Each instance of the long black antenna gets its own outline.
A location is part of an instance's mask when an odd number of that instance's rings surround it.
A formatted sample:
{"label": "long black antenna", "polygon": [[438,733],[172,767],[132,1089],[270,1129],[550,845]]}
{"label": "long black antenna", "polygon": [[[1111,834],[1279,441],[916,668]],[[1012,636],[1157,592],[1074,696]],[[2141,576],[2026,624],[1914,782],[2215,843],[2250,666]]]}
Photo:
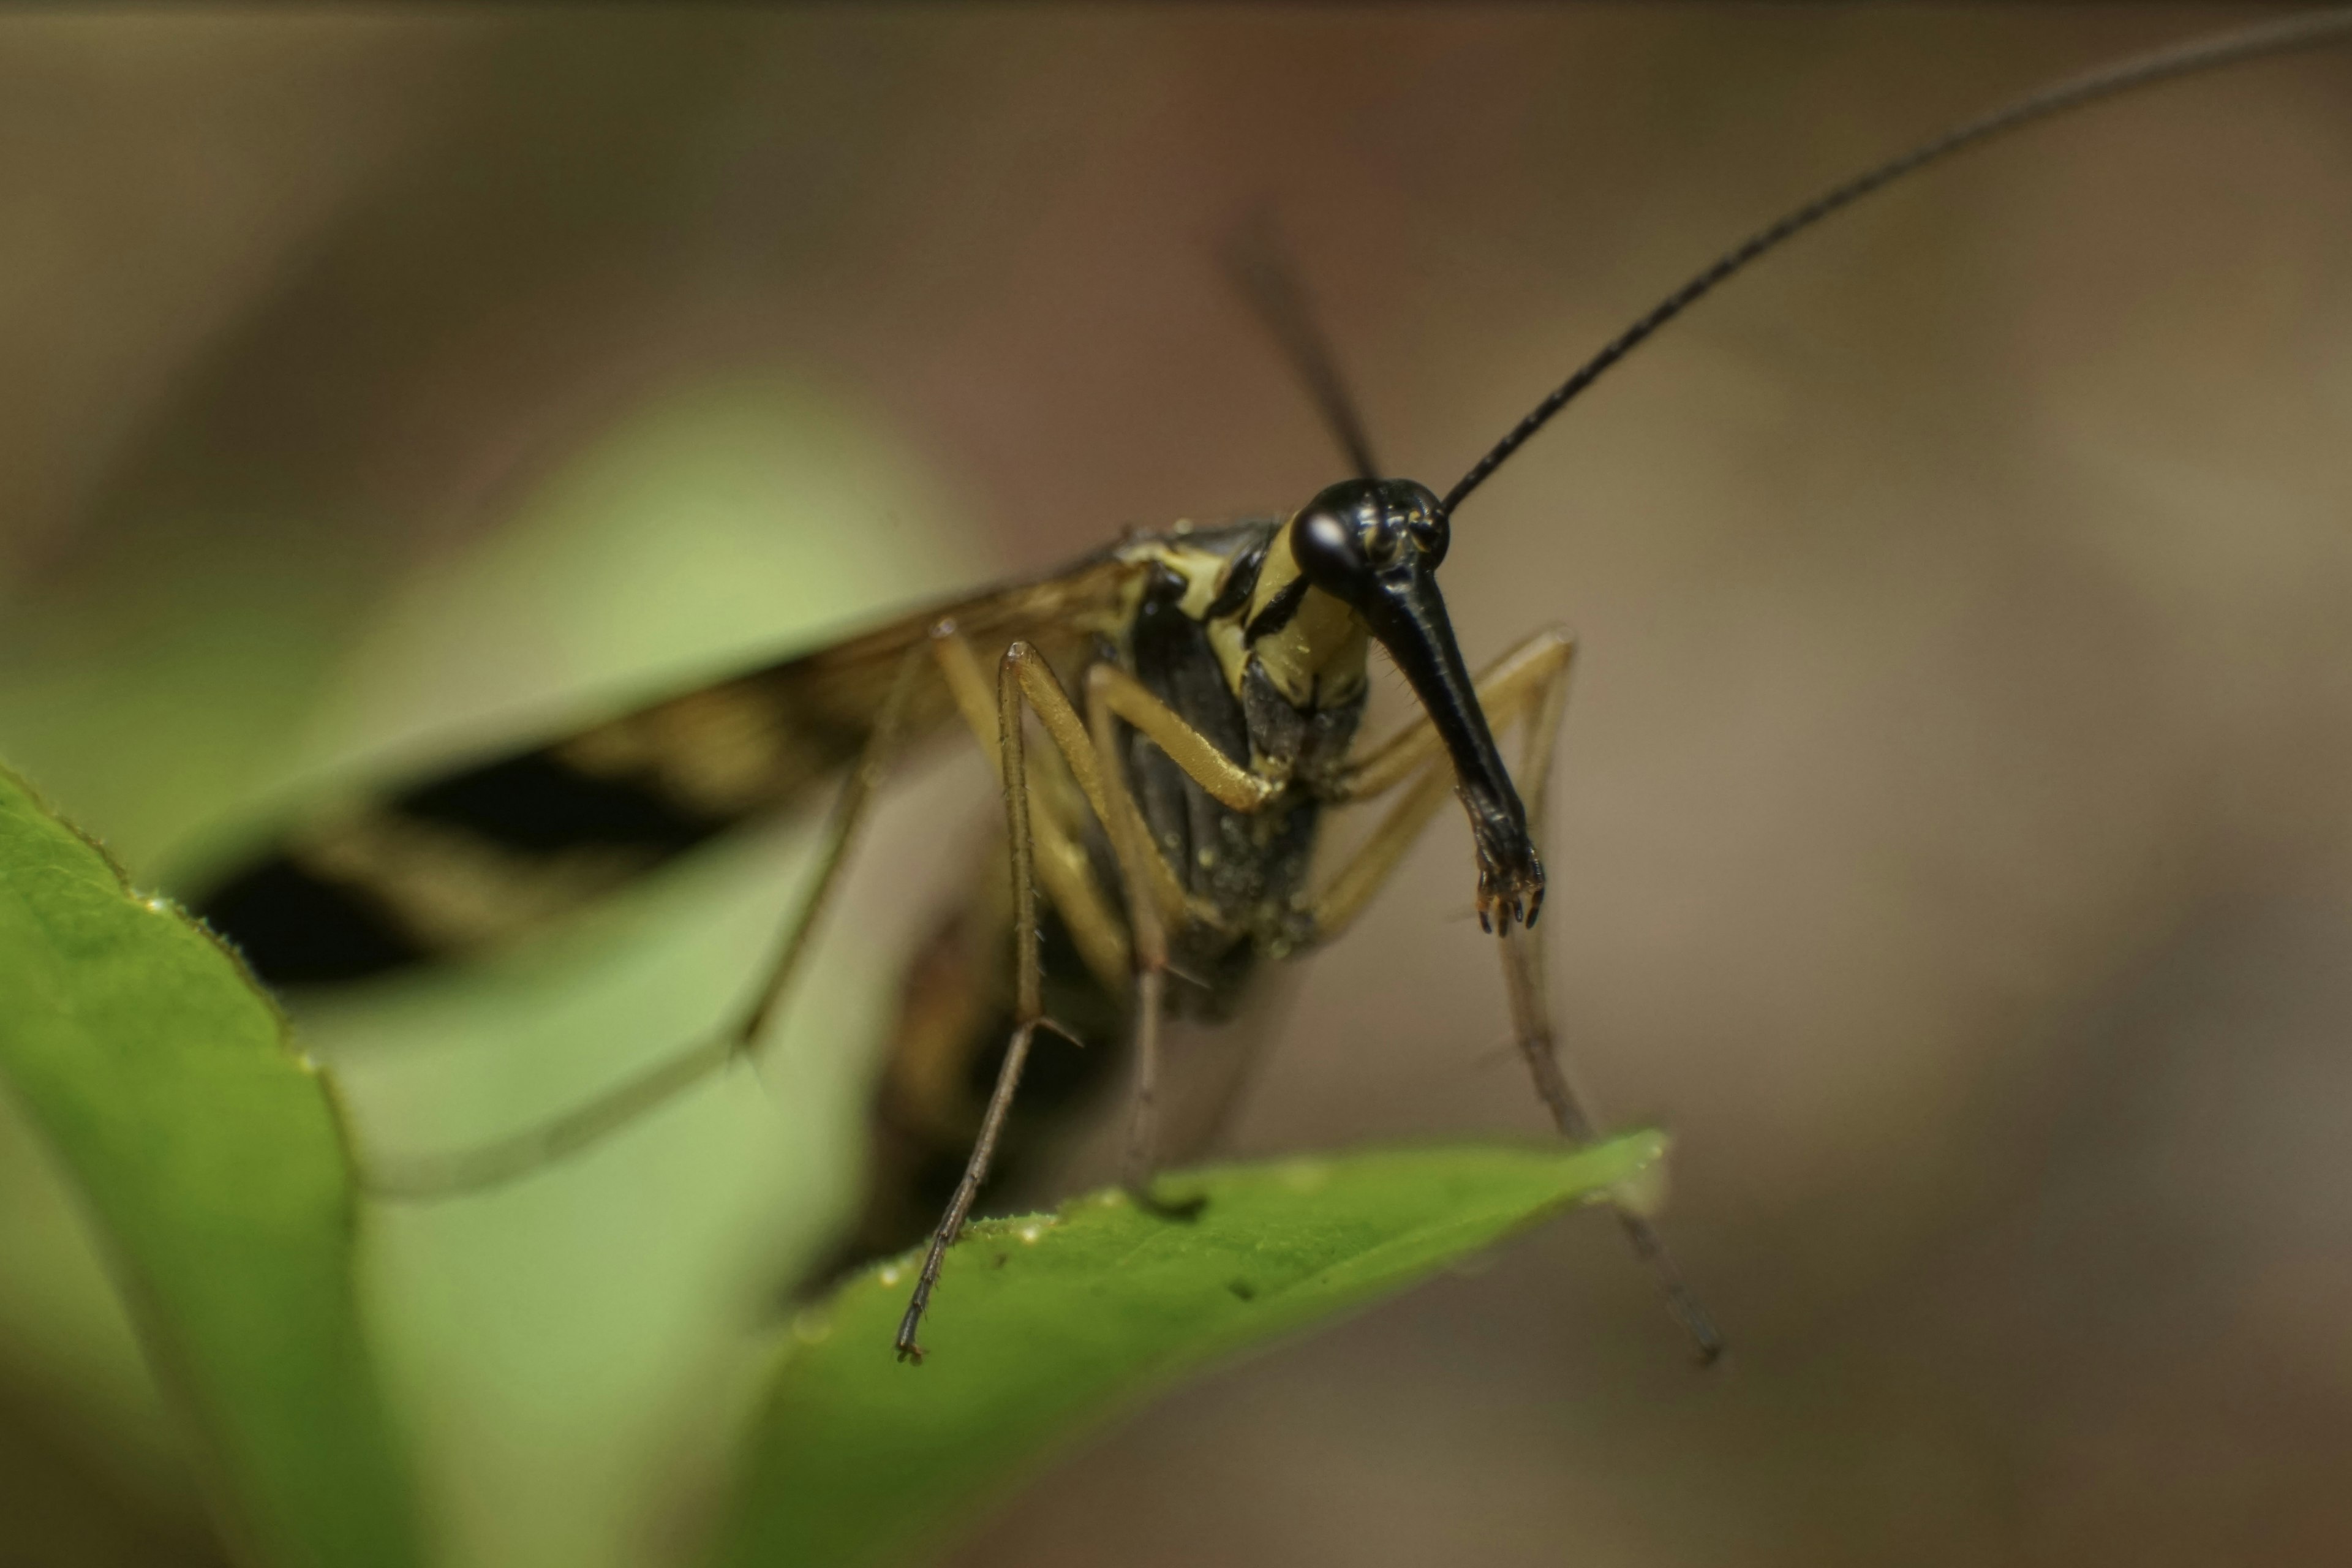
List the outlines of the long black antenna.
{"label": "long black antenna", "polygon": [[1799,233],[1864,196],[1966,148],[2015,129],[2117,94],[2179,77],[2296,49],[2352,41],[2352,6],[2305,14],[2158,50],[2053,84],[1951,129],[1831,189],[1759,230],[1694,276],[1619,334],[1542,401],[1452,487],[1441,504],[1448,514],[1568,404],[1629,353],[1722,282]]}
{"label": "long black antenna", "polygon": [[1225,247],[1225,267],[1237,289],[1283,352],[1359,479],[1381,479],[1364,422],[1339,369],[1336,355],[1315,317],[1297,269],[1270,220],[1262,216],[1238,229]]}

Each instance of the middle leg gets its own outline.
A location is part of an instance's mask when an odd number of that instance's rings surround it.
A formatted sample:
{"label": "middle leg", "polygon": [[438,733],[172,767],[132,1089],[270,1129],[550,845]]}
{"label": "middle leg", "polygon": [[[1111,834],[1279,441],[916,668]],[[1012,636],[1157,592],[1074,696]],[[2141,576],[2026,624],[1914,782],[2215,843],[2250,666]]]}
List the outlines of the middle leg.
{"label": "middle leg", "polygon": [[[1120,670],[1097,666],[1087,687],[1094,724],[1082,720],[1043,657],[1024,641],[1008,647],[996,671],[994,747],[1005,805],[1013,883],[1016,969],[1014,1028],[966,1170],[933,1234],[896,1341],[900,1360],[921,1360],[919,1331],[948,1252],[961,1234],[985,1178],[1038,1028],[1067,1034],[1043,1013],[1036,883],[1042,839],[1063,839],[1070,829],[1051,812],[1034,812],[1035,788],[1026,753],[1025,715],[1034,710],[1110,840],[1127,897],[1125,946],[1133,979],[1131,1008],[1139,1063],[1139,1126],[1149,1131],[1149,1104],[1156,1090],[1158,1026],[1167,972],[1166,921],[1205,917],[1184,894],[1173,869],[1150,843],[1120,765],[1115,720],[1124,720],[1152,738],[1212,795],[1237,809],[1256,809],[1280,787],[1233,763],[1178,715]],[[953,686],[965,689],[978,684],[977,660],[951,627],[941,627],[935,650]],[[1052,890],[1066,921],[1079,918],[1056,887]],[[980,694],[966,689],[958,699],[970,710]]]}

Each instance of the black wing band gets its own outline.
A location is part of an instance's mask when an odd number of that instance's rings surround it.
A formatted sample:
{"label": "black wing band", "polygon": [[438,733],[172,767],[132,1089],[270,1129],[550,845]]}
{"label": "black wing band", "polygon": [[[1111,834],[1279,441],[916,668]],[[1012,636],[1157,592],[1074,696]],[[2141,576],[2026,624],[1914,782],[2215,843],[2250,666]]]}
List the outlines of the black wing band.
{"label": "black wing band", "polygon": [[[945,617],[992,647],[1023,637],[1060,659],[1116,622],[1133,567],[1105,556],[1041,582],[1014,585],[894,621],[874,632],[665,699],[546,743],[461,766],[297,828],[191,901],[193,909],[241,951],[259,979],[277,985],[326,984],[369,979],[445,956],[476,951],[603,894],[749,820],[789,814],[859,756],[904,655]],[[952,720],[953,703],[943,680],[929,673],[912,694],[899,733],[910,744]]]}

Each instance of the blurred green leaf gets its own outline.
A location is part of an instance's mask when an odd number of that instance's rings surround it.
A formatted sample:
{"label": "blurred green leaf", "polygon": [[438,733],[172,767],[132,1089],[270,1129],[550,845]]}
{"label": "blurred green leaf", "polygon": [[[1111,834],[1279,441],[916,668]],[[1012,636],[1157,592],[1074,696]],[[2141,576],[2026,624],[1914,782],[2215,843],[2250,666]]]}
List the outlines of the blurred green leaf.
{"label": "blurred green leaf", "polygon": [[362,1339],[352,1271],[356,1207],[326,1082],[288,1050],[282,1019],[216,943],[169,904],[135,896],[102,851],[47,814],[16,779],[0,772],[0,1075],[39,1126],[93,1215],[159,1377],[190,1415],[202,1441],[198,1457],[226,1526],[247,1555],[286,1564],[394,1565],[419,1561],[414,1508]]}
{"label": "blurred green leaf", "polygon": [[1208,1198],[1198,1220],[1177,1224],[1141,1213],[1116,1192],[1075,1200],[1052,1215],[980,1222],[950,1254],[923,1336],[929,1358],[919,1366],[897,1363],[892,1342],[918,1258],[864,1272],[794,1323],[751,1433],[719,1558],[727,1563],[829,1568],[900,1561],[1096,1423],[1214,1359],[1391,1293],[1531,1224],[1633,1178],[1663,1154],[1664,1138],[1647,1131],[1585,1150],[1488,1144],[1387,1152],[1211,1170],[1167,1178],[1165,1195]]}

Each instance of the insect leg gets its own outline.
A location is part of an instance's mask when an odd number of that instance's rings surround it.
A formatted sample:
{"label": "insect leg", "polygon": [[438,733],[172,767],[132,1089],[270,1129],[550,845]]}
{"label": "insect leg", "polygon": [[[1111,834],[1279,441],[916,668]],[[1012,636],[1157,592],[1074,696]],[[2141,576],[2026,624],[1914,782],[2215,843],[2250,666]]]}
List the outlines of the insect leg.
{"label": "insect leg", "polygon": [[[1551,1020],[1540,945],[1527,928],[1505,930],[1501,955],[1514,1033],[1539,1093],[1563,1135],[1581,1142],[1593,1137],[1594,1124],[1587,1108],[1590,1101],[1576,1091],[1561,1062]],[[1711,1363],[1722,1354],[1723,1341],[1709,1313],[1688,1286],[1671,1250],[1643,1208],[1641,1194],[1620,1191],[1612,1194],[1618,1217],[1637,1256],[1652,1267],[1671,1313],[1690,1337],[1701,1365]],[[1557,734],[1567,692],[1565,679],[1556,679],[1531,694],[1521,776],[1532,837],[1540,845],[1546,823],[1549,774],[1555,760]]]}
{"label": "insect leg", "polygon": [[1278,793],[1281,785],[1231,761],[1216,745],[1126,672],[1105,663],[1088,671],[1088,720],[1082,720],[1045,660],[1026,643],[1009,647],[1000,668],[1001,702],[1013,690],[1038,717],[1108,834],[1127,892],[1136,1079],[1124,1173],[1125,1184],[1139,1203],[1156,1211],[1174,1212],[1150,1195],[1148,1184],[1153,1163],[1160,1060],[1160,1029],[1169,959],[1165,934],[1169,921],[1202,918],[1150,837],[1125,779],[1116,724],[1122,720],[1150,738],[1212,796],[1236,811],[1258,810]]}
{"label": "insect leg", "polygon": [[[1301,909],[1312,944],[1333,939],[1353,922],[1454,791],[1453,770],[1433,728],[1424,719],[1401,731],[1342,775],[1342,790],[1333,804],[1359,804],[1411,777],[1412,786],[1321,891],[1309,897]],[[1574,650],[1565,632],[1548,631],[1510,651],[1483,674],[1477,687],[1481,704],[1499,728],[1516,718],[1529,689],[1559,680]],[[1244,1071],[1231,1076],[1191,1140],[1194,1147],[1210,1143],[1241,1101]]]}
{"label": "insect leg", "polygon": [[[995,695],[995,747],[1006,806],[1014,894],[1017,977],[1014,1029],[967,1167],[930,1241],[895,1343],[901,1360],[921,1360],[918,1332],[948,1250],[959,1237],[984,1180],[1037,1029],[1058,1028],[1041,1010],[1035,891],[1043,835],[1036,831],[1053,814],[1032,811],[1033,778],[1025,746],[1024,714],[1034,711],[1110,838],[1126,889],[1138,1068],[1137,1108],[1129,1133],[1129,1185],[1148,1206],[1160,1207],[1140,1190],[1149,1173],[1153,1101],[1156,1096],[1159,1017],[1167,973],[1166,921],[1192,915],[1174,872],[1150,845],[1120,766],[1116,721],[1122,719],[1149,736],[1216,798],[1239,810],[1255,810],[1274,796],[1280,785],[1238,766],[1131,677],[1108,665],[1090,670],[1087,695],[1092,723],[1081,718],[1046,661],[1030,643],[1014,642],[999,661]],[[934,634],[940,661],[971,719],[978,662],[950,625]]]}
{"label": "insect leg", "polygon": [[1134,958],[1133,1027],[1136,1070],[1122,1182],[1138,1205],[1172,1218],[1198,1213],[1200,1200],[1172,1205],[1158,1200],[1150,1188],[1157,1160],[1160,1024],[1169,959],[1164,914],[1149,892],[1158,876],[1174,877],[1144,826],[1126,780],[1118,726],[1123,720],[1154,742],[1186,774],[1228,808],[1246,812],[1261,808],[1279,791],[1280,784],[1233,763],[1212,742],[1126,672],[1104,664],[1090,670],[1087,691],[1090,734],[1110,811],[1111,837],[1128,892]]}
{"label": "insect leg", "polygon": [[498,1142],[450,1153],[387,1160],[381,1157],[361,1159],[361,1183],[371,1195],[394,1200],[420,1200],[456,1195],[502,1184],[592,1145],[735,1060],[754,1054],[759,1037],[788,993],[818,922],[838,885],[853,844],[891,758],[924,651],[919,647],[903,658],[857,762],[844,781],[828,816],[812,883],[784,923],[775,956],[760,990],[736,1023],[656,1063],[570,1112]]}
{"label": "insect leg", "polygon": [[[1013,899],[1016,977],[1014,1027],[978,1134],[961,1179],[931,1238],[895,1341],[899,1360],[920,1362],[924,1353],[917,1335],[949,1247],[958,1239],[983,1183],[1038,1028],[1049,1026],[1042,1007],[1034,846],[1022,687],[1015,658],[1027,646],[1016,643],[1000,665],[996,701],[995,752],[1006,813]],[[937,634],[943,668],[957,658],[956,648],[968,659],[971,649],[948,626]]]}
{"label": "insect leg", "polygon": [[[1062,916],[1089,970],[1113,991],[1125,983],[1130,963],[1127,931],[1099,887],[1093,865],[1081,843],[1083,813],[1098,808],[1098,786],[1089,756],[1080,758],[1083,765],[1056,773],[1040,764],[1051,757],[1026,757],[1024,779],[1030,807],[1034,873]],[[1000,739],[999,692],[982,670],[971,645],[951,622],[943,622],[931,632],[935,658],[976,742],[996,767],[1002,787],[1005,766]],[[1060,689],[1040,660],[1040,672],[1057,696]]]}
{"label": "insect leg", "polygon": [[[1349,765],[1339,780],[1338,799],[1360,801],[1395,786],[1420,766],[1422,775],[1307,909],[1318,942],[1334,937],[1359,915],[1451,792],[1452,777],[1433,727],[1424,717],[1405,726]],[[1532,839],[1542,843],[1548,784],[1575,645],[1564,632],[1552,628],[1503,655],[1475,681],[1478,699],[1498,729],[1523,719],[1528,731],[1519,778]],[[1549,1014],[1540,945],[1524,927],[1504,932],[1502,960],[1514,1036],[1540,1096],[1561,1134],[1579,1142],[1591,1140],[1596,1123],[1562,1068]],[[1631,1193],[1616,1194],[1618,1215],[1636,1252],[1657,1274],[1671,1313],[1691,1336],[1703,1363],[1720,1355],[1722,1342],[1707,1312],[1690,1289],[1655,1226]]]}
{"label": "insect leg", "polygon": [[[1573,1089],[1560,1062],[1551,1023],[1538,946],[1523,929],[1504,933],[1503,963],[1515,1037],[1540,1094],[1563,1136],[1586,1142],[1595,1135],[1586,1100]],[[1635,1252],[1655,1272],[1670,1313],[1689,1335],[1702,1365],[1713,1363],[1723,1352],[1723,1341],[1708,1312],[1685,1282],[1677,1263],[1654,1222],[1642,1211],[1643,1194],[1620,1189],[1612,1194],[1618,1217]]]}

